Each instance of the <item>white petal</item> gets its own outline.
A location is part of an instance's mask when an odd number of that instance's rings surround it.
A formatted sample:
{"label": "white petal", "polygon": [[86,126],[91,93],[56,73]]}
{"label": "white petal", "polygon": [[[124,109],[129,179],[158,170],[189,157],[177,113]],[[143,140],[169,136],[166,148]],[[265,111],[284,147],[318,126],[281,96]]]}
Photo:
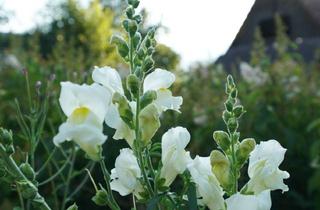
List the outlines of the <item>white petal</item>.
{"label": "white petal", "polygon": [[117,191],[123,196],[127,195],[131,193],[136,193],[141,191],[141,185],[138,179],[141,177],[141,172],[136,158],[133,153],[134,152],[130,149],[127,148],[125,149],[120,150],[120,154],[116,159],[115,163],[115,167],[112,171],[111,179],[112,178],[113,179],[111,183],[111,188],[116,191]]}
{"label": "white petal", "polygon": [[117,106],[111,103],[107,111],[107,113],[105,117],[105,121],[108,126],[114,129],[118,128],[119,126],[120,128],[120,124],[122,120],[121,121],[120,115],[118,111],[118,110]]}
{"label": "white petal", "polygon": [[288,191],[288,186],[283,183],[283,180],[289,178],[289,173],[285,171],[282,171],[278,168],[282,161],[283,161],[286,149],[281,146],[276,140],[270,140],[265,142],[261,142],[254,150],[250,155],[248,172],[250,179],[248,183],[248,189],[247,187],[248,192],[253,192],[257,194],[265,190],[274,190],[281,189],[283,192]]}
{"label": "white petal", "polygon": [[230,198],[226,199],[227,209],[228,210],[255,210],[270,210],[271,208],[271,200],[270,191],[266,190],[257,195],[243,195],[239,193],[232,195]]}
{"label": "white petal", "polygon": [[97,116],[102,123],[107,110],[107,107],[111,100],[111,93],[104,88],[96,84],[88,85],[84,84],[80,85],[69,82],[61,82],[61,92],[59,100],[62,109],[65,114],[69,117],[76,108],[83,107],[87,108]]}
{"label": "white petal", "polygon": [[168,110],[168,109],[173,110],[180,112],[180,106],[181,106],[183,102],[183,98],[180,96],[176,97],[172,96],[172,92],[170,90],[166,89],[159,89],[157,92],[157,98],[154,102],[157,106],[159,110],[159,112],[162,112]]}
{"label": "white petal", "polygon": [[130,128],[126,123],[121,120],[121,124],[120,122],[119,127],[116,128],[116,131],[113,137],[116,140],[125,139],[130,146],[131,147],[133,146],[133,142],[135,138],[135,131],[131,129]]}
{"label": "white petal", "polygon": [[144,81],[143,87],[145,92],[149,90],[154,90],[156,91],[163,88],[166,89],[170,87],[173,83],[175,80],[175,75],[172,73],[166,70],[158,69],[154,69],[156,70],[147,75]]}
{"label": "white petal", "polygon": [[79,124],[74,124],[67,121],[67,122],[62,124],[59,128],[59,130],[58,134],[54,137],[53,141],[57,146],[62,143],[66,140],[69,141],[73,140],[76,144],[78,144],[81,149],[84,150],[89,157],[94,160],[98,160],[99,154],[99,146],[103,144],[106,141],[107,137],[102,132],[102,125],[97,127],[96,124],[85,123]]}
{"label": "white petal", "polygon": [[188,166],[188,170],[189,170],[192,177],[193,182],[195,183],[197,188],[198,196],[201,197],[201,202],[209,207],[210,210],[225,210],[225,205],[223,197],[224,192],[215,176],[211,171],[210,157],[202,157],[196,156],[196,157]]}
{"label": "white petal", "polygon": [[92,78],[95,82],[100,84],[106,87],[112,91],[112,93],[117,92],[123,95],[124,93],[123,89],[122,84],[121,78],[118,72],[114,69],[110,67],[106,66],[104,67],[96,67],[93,72],[92,74]]}

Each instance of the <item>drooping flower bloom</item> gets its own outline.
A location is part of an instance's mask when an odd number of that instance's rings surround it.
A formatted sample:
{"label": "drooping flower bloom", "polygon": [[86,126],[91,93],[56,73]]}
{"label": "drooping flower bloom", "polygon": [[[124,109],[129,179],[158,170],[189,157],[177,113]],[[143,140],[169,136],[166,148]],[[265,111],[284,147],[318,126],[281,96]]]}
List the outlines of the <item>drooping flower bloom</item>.
{"label": "drooping flower bloom", "polygon": [[202,157],[196,156],[187,167],[190,172],[193,181],[196,185],[197,191],[199,198],[199,203],[207,206],[211,210],[225,210],[225,204],[223,196],[224,192],[219,183],[219,182],[211,170],[210,157]]}
{"label": "drooping flower bloom", "polygon": [[271,198],[269,189],[264,191],[256,195],[245,195],[238,193],[231,196],[230,198],[226,199],[227,209],[228,210],[270,210],[271,208]]}
{"label": "drooping flower bloom", "polygon": [[188,162],[191,160],[189,152],[186,152],[185,149],[190,140],[190,135],[186,128],[179,127],[169,129],[162,137],[162,141],[161,143],[162,149],[162,156],[161,160],[163,165],[161,171],[161,177],[165,179],[165,185],[168,186],[173,182],[177,175],[183,173],[186,169]]}
{"label": "drooping flower bloom", "polygon": [[110,184],[112,190],[119,192],[120,195],[125,196],[131,193],[132,193],[138,197],[139,197],[139,191],[140,193],[143,189],[140,183],[139,178],[141,178],[141,172],[138,164],[137,159],[134,155],[132,150],[127,148],[120,150],[120,154],[116,159],[115,164],[115,168],[111,170],[111,178],[112,180]]}
{"label": "drooping flower bloom", "polygon": [[161,112],[165,111],[169,109],[174,110],[179,112],[180,107],[182,104],[183,100],[181,96],[176,97],[172,96],[172,93],[168,88],[174,83],[175,79],[175,75],[172,73],[168,71],[157,68],[153,72],[146,76],[143,86],[144,92],[151,90],[153,90],[157,92],[157,98],[154,103],[158,106],[159,112]]}
{"label": "drooping flower bloom", "polygon": [[70,82],[61,82],[61,92],[59,100],[62,110],[67,117],[67,121],[60,126],[58,134],[54,137],[53,141],[57,146],[63,142],[73,140],[83,150],[84,150],[89,157],[94,160],[98,160],[99,156],[99,146],[105,142],[107,138],[103,133],[103,125],[104,117],[107,111],[107,106],[110,102],[111,98],[111,93],[104,88],[96,84],[88,85],[84,84],[82,85],[74,84]]}
{"label": "drooping flower bloom", "polygon": [[[117,104],[113,104],[110,100],[110,105],[108,110],[105,116],[105,121],[108,126],[116,130],[115,134],[114,134],[113,138],[117,140],[121,139],[125,139],[131,146],[135,137],[135,133],[121,118],[118,109]],[[116,92],[124,96],[124,92],[120,75],[115,69],[106,66],[100,68],[96,67],[92,74],[92,78],[95,82],[100,84],[110,90],[112,95]],[[129,104],[134,111],[135,109],[135,101]]]}
{"label": "drooping flower bloom", "polygon": [[283,179],[289,178],[289,172],[283,171],[278,168],[284,159],[284,154],[285,156],[286,149],[281,146],[276,140],[270,140],[268,141],[262,142],[251,152],[249,160],[249,165],[248,172],[250,179],[247,185],[247,191],[255,194],[259,194],[261,192],[265,190],[274,190],[281,189],[283,192],[288,191],[288,186],[283,183]]}

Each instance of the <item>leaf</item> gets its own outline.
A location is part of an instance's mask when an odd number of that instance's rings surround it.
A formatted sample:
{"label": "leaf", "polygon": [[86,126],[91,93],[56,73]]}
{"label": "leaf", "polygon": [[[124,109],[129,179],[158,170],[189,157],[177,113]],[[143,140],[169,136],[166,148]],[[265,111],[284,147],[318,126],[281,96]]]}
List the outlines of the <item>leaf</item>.
{"label": "leaf", "polygon": [[188,200],[188,209],[191,210],[196,210],[198,209],[197,200],[196,188],[194,184],[192,183],[190,183],[187,194]]}

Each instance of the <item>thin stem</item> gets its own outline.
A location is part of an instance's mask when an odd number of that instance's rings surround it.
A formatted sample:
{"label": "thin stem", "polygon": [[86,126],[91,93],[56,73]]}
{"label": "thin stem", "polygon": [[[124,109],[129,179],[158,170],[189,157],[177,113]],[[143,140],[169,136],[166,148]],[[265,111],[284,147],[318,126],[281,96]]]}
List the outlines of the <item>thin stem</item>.
{"label": "thin stem", "polygon": [[231,133],[230,137],[231,135],[231,144],[232,160],[232,165],[233,181],[233,187],[232,194],[235,194],[237,192],[238,188],[238,184],[237,175],[238,173],[236,165],[236,161],[235,146],[234,136]]}
{"label": "thin stem", "polygon": [[103,173],[104,179],[106,183],[107,189],[107,191],[110,196],[110,198],[109,207],[114,210],[120,210],[120,208],[114,198],[110,185],[110,179],[111,181],[110,175],[106,167],[105,163],[103,159],[102,159],[99,161],[101,169]]}
{"label": "thin stem", "polygon": [[130,72],[131,74],[134,73],[134,69],[133,56],[133,38],[132,40],[131,36],[129,36],[130,48],[129,52],[130,54],[129,53],[130,61]]}
{"label": "thin stem", "polygon": [[53,151],[51,153],[46,161],[42,166],[36,173],[38,175],[46,168],[49,163],[50,163],[51,159],[55,153],[57,148],[58,147],[54,147]]}
{"label": "thin stem", "polygon": [[61,210],[65,210],[65,207],[67,203],[67,196],[69,192],[69,190],[71,179],[72,174],[74,167],[75,158],[76,156],[75,149],[73,146],[71,156],[72,157],[69,170],[67,177],[64,194],[62,202]]}
{"label": "thin stem", "polygon": [[134,210],[137,210],[136,206],[135,197],[133,193],[132,196],[133,202]]}
{"label": "thin stem", "polygon": [[16,185],[18,194],[21,207],[22,210],[25,210],[24,201],[22,196],[21,193],[20,189],[18,185]]}

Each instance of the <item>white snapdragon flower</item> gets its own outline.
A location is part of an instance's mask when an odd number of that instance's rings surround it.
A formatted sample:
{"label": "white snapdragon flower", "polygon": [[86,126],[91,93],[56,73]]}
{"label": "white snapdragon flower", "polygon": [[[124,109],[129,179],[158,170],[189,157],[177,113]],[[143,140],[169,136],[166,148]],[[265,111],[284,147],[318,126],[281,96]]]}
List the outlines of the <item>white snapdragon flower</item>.
{"label": "white snapdragon flower", "polygon": [[139,197],[139,191],[140,193],[143,189],[140,183],[139,178],[141,178],[141,172],[138,164],[137,159],[134,155],[132,150],[127,148],[120,150],[120,154],[116,159],[115,164],[115,168],[111,170],[111,178],[112,180],[110,184],[112,190],[119,192],[120,195],[125,196],[131,193],[132,193],[138,197]]}
{"label": "white snapdragon flower", "polygon": [[264,191],[256,195],[245,195],[238,193],[231,196],[230,198],[226,199],[227,209],[228,210],[270,210],[271,208],[271,198],[269,189]]}
{"label": "white snapdragon flower", "polygon": [[173,182],[177,175],[183,173],[185,170],[189,161],[191,161],[189,152],[185,152],[185,148],[190,141],[190,135],[186,128],[179,127],[169,129],[162,137],[162,143],[161,141],[162,150],[162,156],[161,160],[163,165],[161,171],[161,177],[165,179],[165,185],[168,186]]}
{"label": "white snapdragon flower", "polygon": [[103,133],[103,125],[104,117],[107,111],[107,106],[110,102],[111,98],[111,93],[104,88],[96,84],[88,85],[84,84],[82,85],[74,84],[70,82],[61,82],[61,92],[59,100],[62,110],[67,117],[67,121],[60,126],[58,134],[53,139],[55,145],[58,145],[65,141],[70,141],[72,140],[79,145],[82,150],[84,150],[89,157],[94,160],[98,160],[99,156],[99,146],[103,144],[107,138]]}
{"label": "white snapdragon flower", "polygon": [[[115,134],[114,134],[113,138],[117,140],[121,139],[125,139],[131,146],[135,136],[135,131],[130,128],[121,118],[116,104],[113,104],[110,100],[110,105],[108,110],[105,116],[105,121],[108,126],[116,130]],[[107,89],[111,91],[112,95],[117,92],[124,96],[124,91],[121,78],[118,72],[114,69],[108,66],[99,68],[97,66],[92,73],[92,77],[95,82],[100,84],[107,88]],[[131,109],[135,112],[135,101],[130,104]]]}
{"label": "white snapdragon flower", "polygon": [[169,109],[174,110],[179,112],[180,107],[182,104],[183,100],[181,96],[176,97],[172,96],[172,93],[168,88],[174,83],[175,79],[175,75],[167,70],[163,70],[158,68],[159,69],[156,69],[151,73],[147,75],[144,81],[143,87],[144,91],[145,92],[149,90],[153,90],[157,92],[157,98],[154,103],[156,104],[159,110],[160,113]]}
{"label": "white snapdragon flower", "polygon": [[193,181],[196,185],[198,195],[202,198],[198,201],[202,204],[207,206],[211,210],[225,210],[225,204],[223,196],[224,192],[219,183],[219,182],[211,170],[210,157],[202,157],[196,156],[187,167],[190,172]]}
{"label": "white snapdragon flower", "polygon": [[265,190],[274,190],[281,189],[283,192],[288,191],[288,186],[283,183],[283,179],[289,178],[289,172],[283,171],[278,168],[283,160],[285,155],[286,149],[281,146],[276,140],[268,140],[270,141],[260,142],[250,154],[248,172],[250,179],[247,185],[247,192],[254,192],[254,194],[258,194]]}
{"label": "white snapdragon flower", "polygon": [[241,63],[240,64],[240,73],[242,77],[243,77],[245,81],[251,84],[258,86],[264,85],[268,80],[269,79],[267,74],[264,72],[258,67],[253,67],[248,64],[249,63],[243,62]]}
{"label": "white snapdragon flower", "polygon": [[[156,70],[146,76],[143,86],[144,90],[144,93],[149,90],[154,90],[157,94],[157,98],[154,102],[159,112],[160,113],[168,109],[179,111],[180,107],[182,103],[182,97],[173,97],[171,91],[167,89],[172,85],[175,80],[174,74],[168,71],[160,69],[156,69]],[[118,110],[117,105],[111,103],[107,113],[105,117],[105,121],[108,126],[117,130],[112,138],[116,139],[125,139],[131,146],[135,137],[135,133],[120,117]],[[100,84],[107,88],[113,94],[117,92],[124,96],[124,92],[120,76],[118,72],[114,69],[106,66],[107,67],[95,68],[93,72],[92,77],[95,82]],[[130,106],[135,115],[135,102],[129,102]]]}

